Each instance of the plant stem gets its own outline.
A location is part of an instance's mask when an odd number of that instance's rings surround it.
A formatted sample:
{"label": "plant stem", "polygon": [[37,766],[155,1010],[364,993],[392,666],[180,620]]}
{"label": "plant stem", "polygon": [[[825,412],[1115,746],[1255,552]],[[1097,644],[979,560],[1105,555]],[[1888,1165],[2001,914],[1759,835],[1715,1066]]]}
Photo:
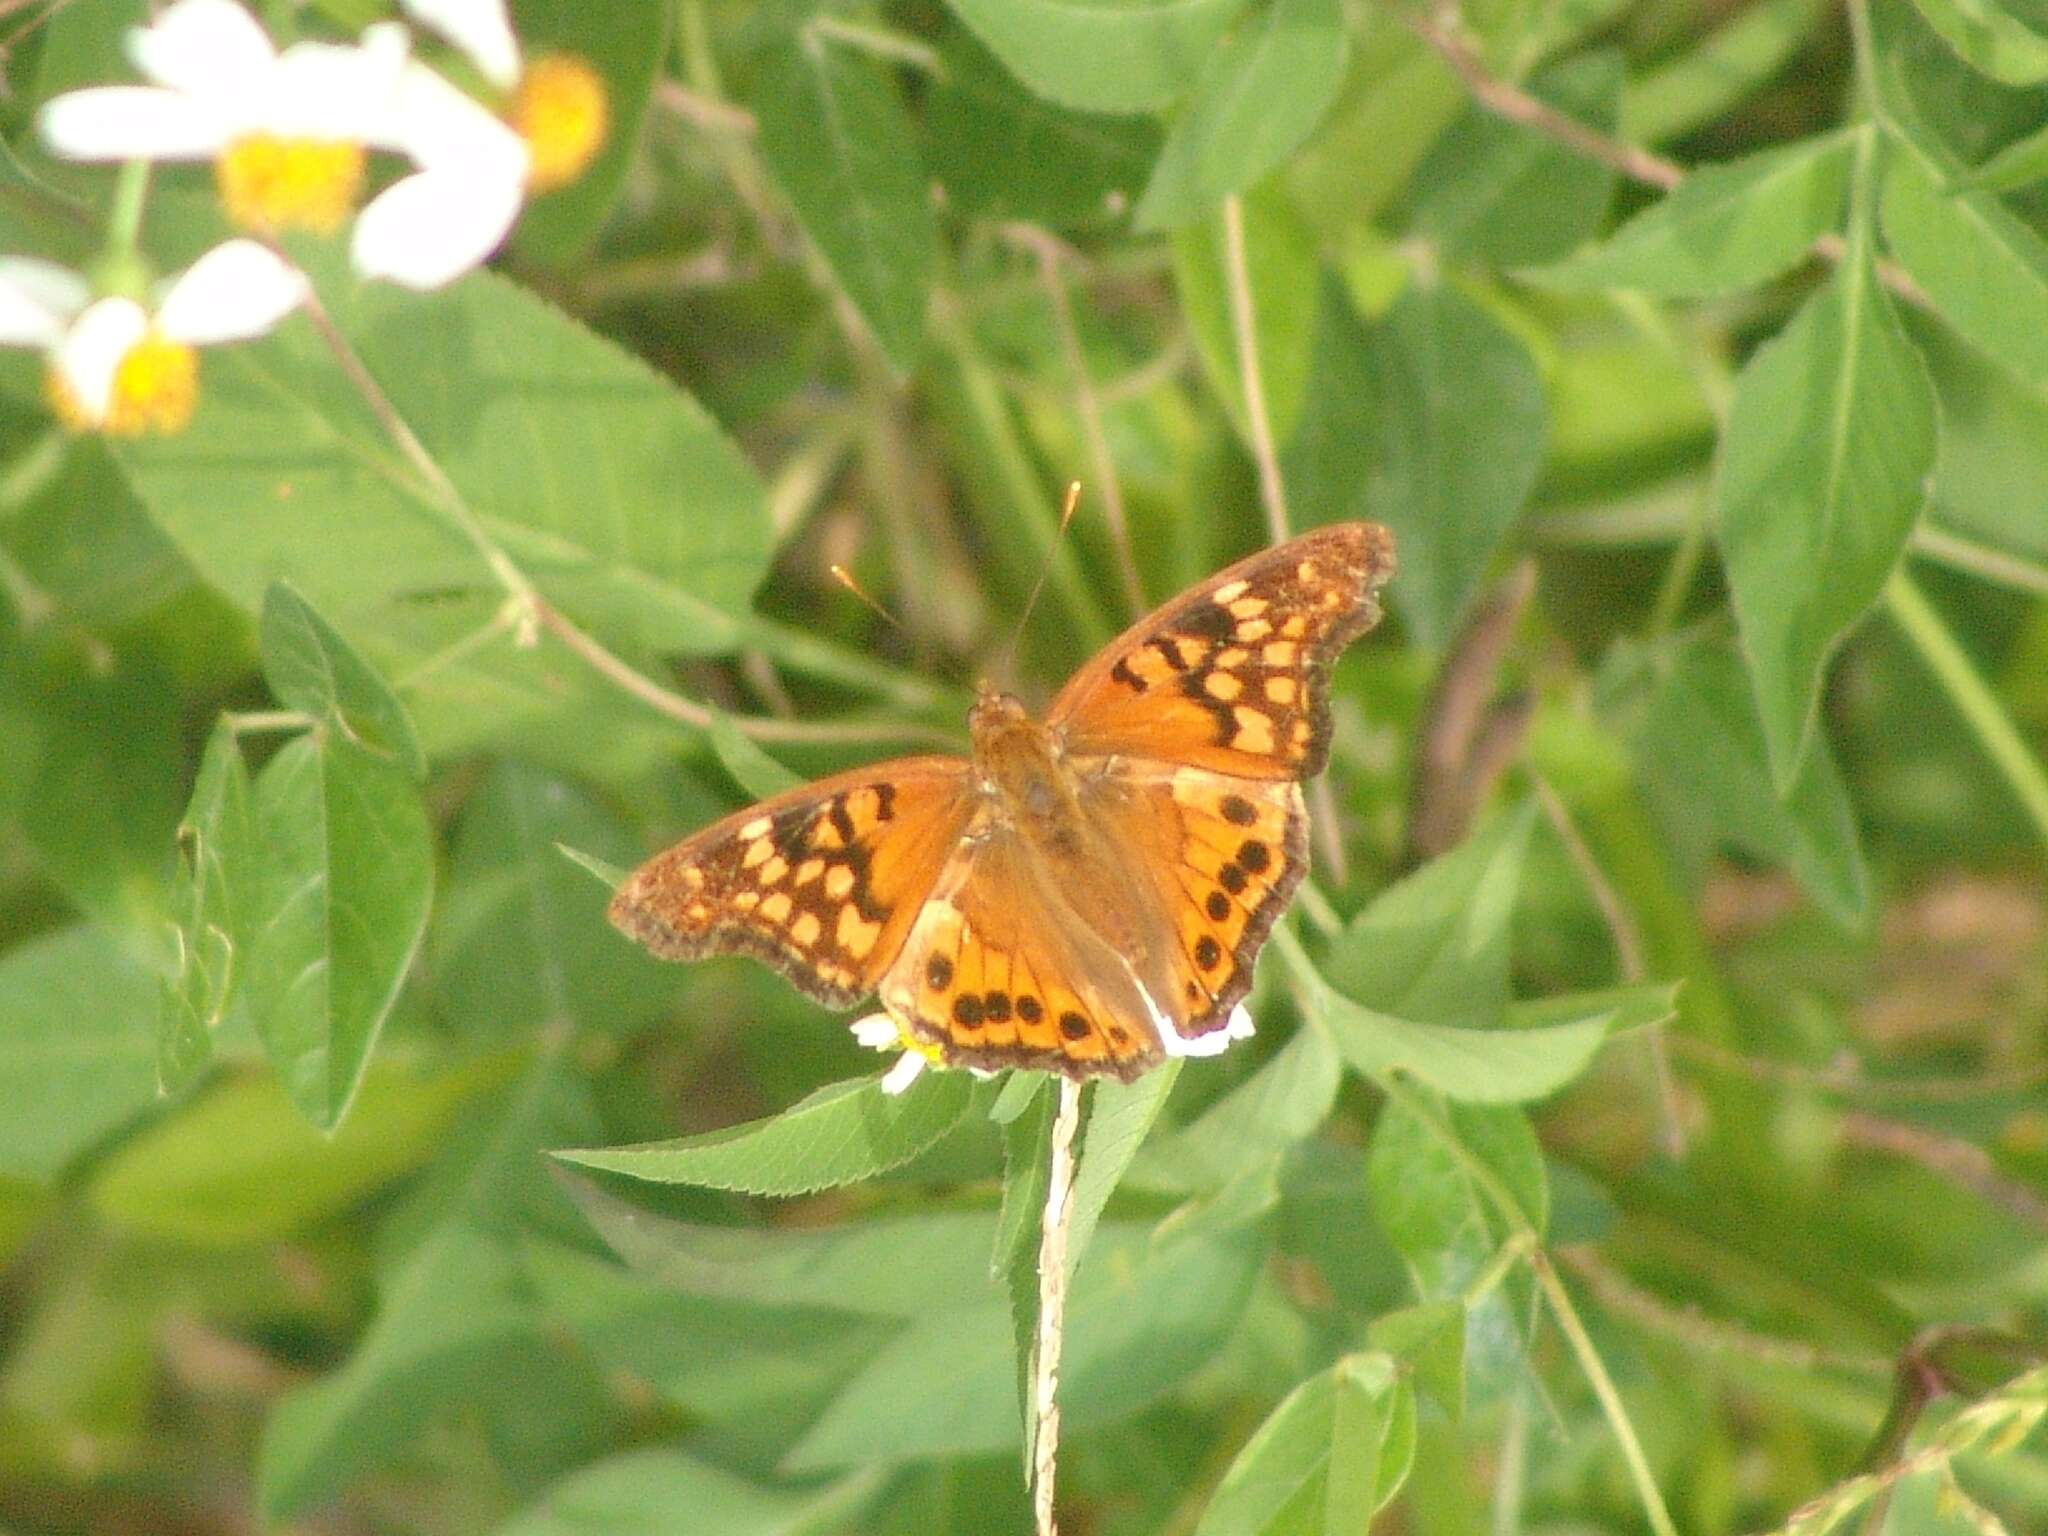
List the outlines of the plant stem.
{"label": "plant stem", "polygon": [[1257,348],[1256,318],[1250,282],[1241,197],[1232,194],[1223,200],[1225,275],[1246,420],[1271,542],[1282,543],[1289,537],[1289,521]]}
{"label": "plant stem", "polygon": [[119,173],[108,218],[106,254],[117,261],[130,261],[137,252],[152,165],[146,158],[124,162]]}
{"label": "plant stem", "polygon": [[2048,774],[1958,640],[1903,567],[1896,571],[1885,592],[1885,608],[1975,734],[1988,757],[2008,783],[2043,843],[2048,845]]}
{"label": "plant stem", "polygon": [[1054,1508],[1059,1426],[1057,1376],[1063,1338],[1068,1249],[1075,1167],[1073,1149],[1080,1118],[1082,1084],[1064,1075],[1059,1081],[1059,1103],[1051,1129],[1046,1202],[1042,1222],[1038,1269],[1040,1289],[1033,1373],[1033,1497],[1036,1536],[1058,1536]]}

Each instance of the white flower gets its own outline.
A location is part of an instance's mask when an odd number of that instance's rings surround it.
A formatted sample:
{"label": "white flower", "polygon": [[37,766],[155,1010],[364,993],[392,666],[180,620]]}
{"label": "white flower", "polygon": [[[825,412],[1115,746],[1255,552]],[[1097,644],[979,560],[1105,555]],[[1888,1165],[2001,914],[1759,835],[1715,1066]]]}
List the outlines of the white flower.
{"label": "white flower", "polygon": [[404,28],[392,22],[371,26],[358,46],[305,41],[278,52],[252,14],[233,0],[177,0],[151,23],[127,35],[129,58],[151,85],[97,87],[67,93],[46,104],[39,117],[40,135],[56,154],[79,160],[182,159],[212,160],[227,213],[241,227],[268,232],[291,228],[337,229],[352,210],[361,186],[366,148],[389,145],[392,116],[410,45]]}
{"label": "white flower", "polygon": [[437,287],[488,258],[509,234],[529,193],[564,185],[582,172],[604,142],[608,113],[603,82],[586,63],[556,55],[525,61],[501,0],[402,0],[403,10],[462,50],[499,97],[500,116],[418,62],[408,65],[401,83],[390,143],[412,157],[419,170],[374,200],[357,223],[351,252],[358,271],[422,290]]}
{"label": "white flower", "polygon": [[65,268],[30,258],[0,258],[0,345],[40,347],[49,359],[49,391],[53,407],[70,426],[122,435],[180,429],[189,418],[196,399],[196,347],[264,335],[301,303],[307,291],[306,278],[266,247],[244,238],[217,245],[178,277],[161,286],[152,308],[121,294],[94,300],[84,279]]}
{"label": "white flower", "polygon": [[849,1027],[857,1042],[866,1048],[885,1052],[903,1046],[902,1054],[880,1081],[883,1093],[894,1096],[903,1093],[931,1063],[932,1058],[906,1035],[896,1020],[885,1012],[876,1012],[854,1021]]}

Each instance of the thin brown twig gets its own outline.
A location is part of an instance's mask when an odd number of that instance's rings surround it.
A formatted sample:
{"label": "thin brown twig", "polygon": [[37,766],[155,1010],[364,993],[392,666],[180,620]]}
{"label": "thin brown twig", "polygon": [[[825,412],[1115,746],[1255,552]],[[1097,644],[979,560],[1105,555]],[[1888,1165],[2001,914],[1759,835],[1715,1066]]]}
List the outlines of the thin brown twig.
{"label": "thin brown twig", "polygon": [[[1687,168],[1667,158],[1612,137],[1577,120],[1494,73],[1456,29],[1454,6],[1449,21],[1416,15],[1404,16],[1405,24],[1454,71],[1482,109],[1551,138],[1641,184],[1670,192],[1689,176]],[[1880,258],[1874,263],[1880,280],[1901,298],[1921,308],[1932,307],[1923,289],[1895,262]],[[1846,256],[1846,245],[1838,234],[1823,234],[1813,242],[1813,254],[1834,265]]]}
{"label": "thin brown twig", "polygon": [[1898,1102],[1953,1103],[2023,1092],[2048,1081],[2048,1063],[2012,1072],[1988,1073],[1966,1078],[1878,1079],[1859,1076],[1850,1068],[1816,1068],[1739,1053],[1693,1036],[1673,1036],[1673,1050],[1702,1065],[1762,1082],[1814,1090],[1847,1097]]}
{"label": "thin brown twig", "polygon": [[1568,1245],[1553,1250],[1555,1258],[1585,1283],[1591,1295],[1609,1311],[1705,1353],[1737,1355],[1766,1364],[1800,1370],[1834,1369],[1883,1378],[1892,1374],[1893,1362],[1884,1357],[1829,1350],[1814,1345],[1758,1334],[1732,1322],[1703,1314],[1694,1304],[1676,1305],[1646,1290],[1587,1245]]}
{"label": "thin brown twig", "polygon": [[1851,1146],[1904,1158],[2042,1230],[2048,1232],[2048,1197],[2002,1172],[1988,1154],[1974,1143],[1905,1122],[1886,1119],[1860,1110],[1845,1114],[1840,1128],[1844,1142]]}
{"label": "thin brown twig", "polygon": [[1065,248],[1056,238],[1030,224],[1007,225],[1005,237],[1035,255],[1065,360],[1073,382],[1076,405],[1093,472],[1101,487],[1104,511],[1127,607],[1134,616],[1146,611],[1146,601],[1132,546],[1122,489],[1105,428],[1100,400],[1089,372],[1063,270]]}
{"label": "thin brown twig", "polygon": [[1057,1384],[1064,1325],[1068,1250],[1075,1168],[1073,1150],[1080,1119],[1082,1086],[1079,1080],[1062,1076],[1058,1081],[1059,1105],[1051,1128],[1047,1194],[1043,1215],[1038,1263],[1039,1304],[1032,1376],[1035,1425],[1033,1434],[1032,1487],[1036,1536],[1058,1536],[1054,1505],[1060,1423]]}
{"label": "thin brown twig", "polygon": [[749,137],[758,133],[758,123],[751,111],[718,98],[709,96],[673,80],[663,79],[655,83],[655,101],[697,128],[710,132]]}
{"label": "thin brown twig", "polygon": [[[1642,937],[1633,917],[1587,845],[1563,799],[1543,775],[1534,772],[1532,778],[1541,807],[1602,916],[1615,948],[1617,965],[1624,982],[1635,985],[1647,976]],[[1683,1116],[1664,1025],[1656,1024],[1644,1033],[1656,1092],[1661,1134],[1666,1156],[1682,1161],[1687,1151]]]}

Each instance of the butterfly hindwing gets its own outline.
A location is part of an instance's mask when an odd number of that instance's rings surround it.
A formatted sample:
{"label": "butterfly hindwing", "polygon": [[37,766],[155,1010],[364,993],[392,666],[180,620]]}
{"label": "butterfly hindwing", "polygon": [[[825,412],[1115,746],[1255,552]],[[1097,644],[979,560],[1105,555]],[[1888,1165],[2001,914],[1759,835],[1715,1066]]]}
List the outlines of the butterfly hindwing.
{"label": "butterfly hindwing", "polygon": [[1142,620],[1100,652],[1061,690],[1047,717],[1073,757],[1130,756],[1255,779],[1302,779],[1319,772],[1327,757],[1330,727],[1326,677],[1339,651],[1379,617],[1378,590],[1393,573],[1392,539],[1377,524],[1349,523],[1328,526],[1239,562]]}
{"label": "butterfly hindwing", "polygon": [[1158,1037],[1124,980],[1106,964],[1107,956],[1070,931],[1071,919],[1036,894],[1043,888],[1021,864],[1021,849],[999,837],[965,848],[915,925],[880,990],[883,1004],[916,1038],[937,1049],[948,1064],[982,1068],[1037,1067],[1082,1076],[1106,1073],[1128,1079],[1162,1059]]}
{"label": "butterfly hindwing", "polygon": [[872,990],[897,953],[946,862],[956,851],[969,809],[969,765],[962,759],[933,756],[887,762],[808,785],[728,816],[646,863],[623,884],[609,908],[612,922],[664,958],[684,960],[722,953],[747,953],[776,968],[807,994],[828,1006],[847,1007]]}

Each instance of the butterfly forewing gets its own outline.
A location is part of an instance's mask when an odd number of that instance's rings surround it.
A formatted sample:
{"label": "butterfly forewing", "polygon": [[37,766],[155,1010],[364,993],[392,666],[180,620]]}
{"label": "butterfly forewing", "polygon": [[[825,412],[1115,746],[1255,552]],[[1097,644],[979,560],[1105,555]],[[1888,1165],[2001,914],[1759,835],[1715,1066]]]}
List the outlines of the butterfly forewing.
{"label": "butterfly forewing", "polygon": [[1054,701],[1048,719],[1071,757],[1128,756],[1255,779],[1302,779],[1319,772],[1327,757],[1330,726],[1326,677],[1338,653],[1379,618],[1378,591],[1394,571],[1392,539],[1378,524],[1350,523],[1329,526],[1240,561],[1133,626],[1079,671]]}
{"label": "butterfly forewing", "polygon": [[623,884],[610,906],[611,921],[664,958],[687,960],[718,953],[747,953],[777,968],[804,992],[829,1006],[848,1007],[872,990],[897,954],[939,874],[958,847],[970,806],[971,769],[964,759],[934,756],[891,761],[804,786],[727,817],[646,863]]}

